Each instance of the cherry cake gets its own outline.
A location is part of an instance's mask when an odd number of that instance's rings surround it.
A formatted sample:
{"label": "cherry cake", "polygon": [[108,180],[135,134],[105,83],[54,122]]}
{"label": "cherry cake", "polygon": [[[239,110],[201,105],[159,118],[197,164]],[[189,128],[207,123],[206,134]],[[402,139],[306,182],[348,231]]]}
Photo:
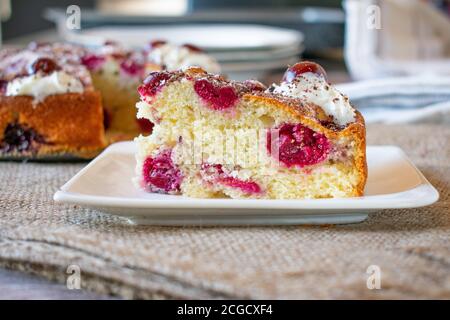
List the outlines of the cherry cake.
{"label": "cherry cake", "polygon": [[98,153],[105,145],[103,122],[103,114],[100,94],[93,88],[89,71],[79,63],[79,58],[85,50],[81,47],[58,43],[52,44],[43,44],[31,43],[27,48],[16,50],[7,49],[0,51],[0,158],[46,158],[56,156],[84,157],[89,158]]}
{"label": "cherry cake", "polygon": [[189,66],[199,66],[211,72],[219,72],[219,67],[216,61],[211,57],[192,45],[176,45],[160,40],[154,40],[141,50],[129,49],[116,42],[108,41],[103,45],[96,49],[91,50],[81,57],[81,62],[90,70],[94,87],[101,92],[104,107],[105,127],[108,141],[113,142],[118,140],[131,139],[139,133],[149,134],[154,126],[148,119],[136,118],[135,105],[139,98],[136,89],[150,71],[183,69]]}
{"label": "cherry cake", "polygon": [[117,43],[109,41],[97,48],[88,48],[62,43],[33,43],[22,49],[5,49],[0,51],[0,158],[40,158],[70,156],[91,158],[99,153],[107,144],[117,141],[131,139],[140,133],[148,134],[152,131],[153,123],[144,118],[136,118],[135,104],[139,99],[137,88],[149,71],[172,70],[182,69],[192,65],[202,67],[212,72],[219,72],[219,66],[215,60],[192,45],[175,45],[160,40],[151,42],[145,49],[128,49]]}
{"label": "cherry cake", "polygon": [[288,68],[281,82],[267,87],[254,79],[241,82],[230,81],[218,75],[211,74],[200,68],[189,68],[184,71],[152,71],[138,89],[141,99],[137,104],[138,116],[147,119],[155,124],[152,135],[136,137],[138,150],[136,156],[137,162],[135,184],[148,192],[186,195],[192,197],[214,198],[219,197],[285,199],[354,197],[363,195],[367,174],[365,147],[365,125],[362,115],[350,105],[349,99],[328,83],[324,69],[316,63],[305,61]]}

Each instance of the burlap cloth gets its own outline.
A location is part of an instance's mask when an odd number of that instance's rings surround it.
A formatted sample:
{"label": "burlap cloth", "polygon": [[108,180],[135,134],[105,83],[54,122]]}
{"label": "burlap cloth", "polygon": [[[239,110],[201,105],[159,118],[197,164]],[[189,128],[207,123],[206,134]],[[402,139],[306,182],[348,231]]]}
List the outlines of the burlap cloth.
{"label": "burlap cloth", "polygon": [[[368,143],[373,144],[396,144],[404,149],[440,193],[440,202],[427,208],[403,210],[387,210],[371,215],[367,221],[359,224],[321,227],[307,226],[241,228],[190,228],[135,226],[128,225],[122,219],[79,207],[55,204],[52,200],[53,193],[85,164],[18,163],[0,162],[0,265],[39,274],[62,282],[66,281],[68,265],[76,264],[81,268],[81,286],[98,292],[115,294],[129,298],[450,298],[450,212],[449,208],[450,156],[450,128],[442,126],[405,126],[393,127],[376,125],[368,128]],[[381,268],[381,290],[369,290],[366,285],[367,267],[375,264]]]}

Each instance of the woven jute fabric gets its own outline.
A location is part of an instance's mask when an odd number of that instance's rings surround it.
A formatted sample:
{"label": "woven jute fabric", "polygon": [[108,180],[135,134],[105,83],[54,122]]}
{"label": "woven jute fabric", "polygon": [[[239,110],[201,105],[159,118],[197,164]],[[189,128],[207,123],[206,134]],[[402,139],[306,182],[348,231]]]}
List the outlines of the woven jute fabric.
{"label": "woven jute fabric", "polygon": [[[372,214],[365,222],[351,225],[263,227],[171,227],[133,226],[121,218],[84,208],[53,203],[52,197],[55,191],[78,171],[86,163],[30,163],[0,162],[0,265],[39,274],[65,283],[68,265],[77,265],[81,269],[81,286],[102,293],[109,293],[128,298],[272,298],[302,299],[319,298],[450,298],[450,221],[449,198],[450,166],[450,128],[436,125],[396,126],[376,125],[368,127],[368,144],[396,144],[403,149],[440,193],[440,200],[432,206],[417,209],[385,210]],[[367,285],[367,268],[372,265],[379,266],[381,273],[381,289],[368,290]]]}

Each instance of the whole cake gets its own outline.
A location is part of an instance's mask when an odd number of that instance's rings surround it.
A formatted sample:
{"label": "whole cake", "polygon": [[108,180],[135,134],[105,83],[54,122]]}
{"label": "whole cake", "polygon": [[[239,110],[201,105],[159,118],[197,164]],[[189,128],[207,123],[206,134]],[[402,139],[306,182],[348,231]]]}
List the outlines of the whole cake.
{"label": "whole cake", "polygon": [[79,63],[79,57],[85,53],[83,48],[71,45],[58,43],[52,44],[43,44],[31,43],[27,48],[19,50],[1,50],[0,55],[0,158],[44,158],[59,155],[66,155],[80,157],[91,157],[98,153],[105,145],[101,97],[92,85],[89,71]]}
{"label": "whole cake", "polygon": [[138,146],[135,184],[147,191],[207,198],[218,197],[287,199],[345,197],[354,197],[363,195],[367,174],[365,147],[365,127],[363,118],[359,112],[352,107],[348,99],[328,83],[325,72],[322,67],[312,62],[305,61],[296,64],[287,70],[281,83],[266,88],[262,83],[252,80],[241,82],[230,81],[218,75],[210,74],[199,68],[189,68],[184,71],[160,71],[150,73],[139,88],[141,100],[137,105],[139,117],[146,118],[155,124],[152,135],[135,138]]}
{"label": "whole cake", "polygon": [[107,144],[117,141],[131,139],[140,133],[149,134],[154,126],[148,119],[136,118],[135,105],[139,98],[137,88],[149,71],[182,69],[192,65],[199,66],[218,73],[219,67],[216,61],[192,45],[174,45],[160,40],[151,42],[145,49],[128,49],[117,43],[109,41],[97,48],[88,48],[62,43],[32,43],[24,49],[5,49],[0,51],[0,158],[43,158],[67,156],[91,158],[99,153]]}

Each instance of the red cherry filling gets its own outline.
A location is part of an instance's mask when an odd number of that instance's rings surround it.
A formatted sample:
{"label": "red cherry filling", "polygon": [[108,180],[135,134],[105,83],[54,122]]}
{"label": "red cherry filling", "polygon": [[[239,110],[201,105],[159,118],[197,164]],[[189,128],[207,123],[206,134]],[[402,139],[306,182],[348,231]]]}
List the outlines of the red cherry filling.
{"label": "red cherry filling", "polygon": [[277,157],[273,153],[278,151],[279,159],[284,165],[288,167],[297,166],[302,167],[316,164],[326,159],[327,156],[331,148],[329,140],[322,134],[314,131],[300,124],[283,124],[281,127],[269,130],[267,134],[267,149],[270,155]]}
{"label": "red cherry filling", "polygon": [[228,187],[240,189],[243,193],[248,194],[258,194],[262,192],[261,187],[256,182],[249,180],[244,180],[237,178],[231,176],[224,172],[223,168],[221,164],[212,164],[214,165],[204,163],[201,167],[201,172],[203,179],[209,182],[214,183],[220,184]]}
{"label": "red cherry filling", "polygon": [[93,54],[90,54],[83,56],[81,59],[82,64],[86,66],[89,70],[93,71],[97,70],[102,66],[105,61],[105,57],[103,56]]}
{"label": "red cherry filling", "polygon": [[285,82],[291,82],[296,78],[301,75],[309,72],[317,74],[322,76],[326,79],[327,78],[325,70],[318,64],[310,61],[302,61],[304,62],[299,62],[287,69],[284,75],[282,80]]}
{"label": "red cherry filling", "polygon": [[197,52],[199,53],[204,51],[200,48],[194,45],[190,44],[183,44],[182,46],[188,49],[193,52]]}
{"label": "red cherry filling", "polygon": [[195,81],[194,88],[196,92],[208,106],[214,110],[225,110],[235,106],[238,100],[238,96],[235,91],[233,87],[228,85],[221,86],[217,86],[212,83],[206,79],[199,79]]}
{"label": "red cherry filling", "polygon": [[261,188],[256,182],[250,181],[246,181],[242,180],[232,177],[227,177],[220,179],[218,182],[226,186],[239,189],[243,192],[247,194],[257,194],[261,193]]}
{"label": "red cherry filling", "polygon": [[104,107],[103,108],[103,119],[104,129],[106,130],[110,128],[112,121],[112,114],[110,110]]}
{"label": "red cherry filling", "polygon": [[8,81],[4,80],[0,80],[0,95],[2,95],[6,93],[8,84]]}
{"label": "red cherry filling", "polygon": [[171,74],[167,72],[163,71],[159,72],[160,71],[154,71],[156,72],[151,72],[144,81],[142,85],[138,87],[138,91],[142,98],[143,97],[151,97],[155,95],[162,89],[171,78]]}
{"label": "red cherry filling", "polygon": [[141,118],[137,118],[136,121],[142,133],[151,133],[151,132],[153,128],[153,123],[148,120],[149,119]]}
{"label": "red cherry filling", "polygon": [[176,193],[180,191],[180,186],[182,179],[182,173],[174,164],[171,158],[171,149],[167,149],[162,151],[154,157],[149,157],[144,161],[143,170],[143,179],[146,187],[150,192],[165,193]]}
{"label": "red cherry filling", "polygon": [[104,43],[105,46],[118,46],[118,43],[116,41],[112,40],[106,40]]}
{"label": "red cherry filling", "polygon": [[167,43],[167,41],[163,40],[154,40],[152,41],[147,45],[146,50],[149,51],[153,49],[163,45]]}
{"label": "red cherry filling", "polygon": [[267,88],[264,84],[259,81],[255,80],[245,80],[244,83],[245,86],[252,91],[265,91]]}
{"label": "red cherry filling", "polygon": [[121,62],[120,65],[121,70],[126,74],[130,76],[137,76],[141,75],[144,71],[144,65],[141,64],[131,59],[128,59]]}
{"label": "red cherry filling", "polygon": [[29,66],[28,70],[28,74],[33,75],[31,74],[35,74],[38,72],[40,72],[46,75],[60,69],[60,68],[57,63],[53,60],[49,58],[38,58]]}

